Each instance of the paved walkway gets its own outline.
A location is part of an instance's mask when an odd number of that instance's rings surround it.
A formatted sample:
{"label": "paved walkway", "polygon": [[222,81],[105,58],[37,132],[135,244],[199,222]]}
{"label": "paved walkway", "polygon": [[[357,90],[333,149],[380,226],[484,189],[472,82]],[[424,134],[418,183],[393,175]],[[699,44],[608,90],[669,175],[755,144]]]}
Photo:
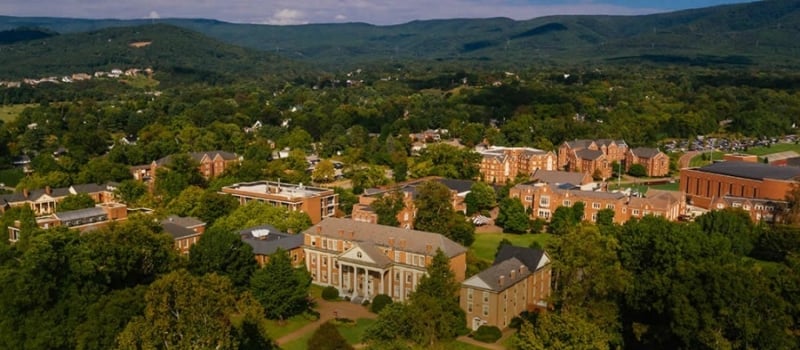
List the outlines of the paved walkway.
{"label": "paved walkway", "polygon": [[486,349],[495,350],[506,350],[505,346],[503,345],[509,337],[513,336],[515,330],[509,328],[504,331],[502,336],[499,340],[494,343],[487,343],[481,342],[467,336],[461,336],[457,338],[458,341],[470,344],[479,347]]}
{"label": "paved walkway", "polygon": [[370,312],[364,306],[343,301],[334,302],[321,299],[314,299],[317,305],[315,310],[320,313],[320,318],[317,320],[277,339],[276,341],[278,345],[283,345],[303,336],[308,333],[314,332],[322,323],[337,318],[347,318],[353,320],[364,318],[375,318],[378,316]]}
{"label": "paved walkway", "polygon": [[702,152],[696,151],[691,151],[687,152],[679,158],[678,162],[678,169],[681,169],[689,167],[692,158],[697,155],[701,153]]}

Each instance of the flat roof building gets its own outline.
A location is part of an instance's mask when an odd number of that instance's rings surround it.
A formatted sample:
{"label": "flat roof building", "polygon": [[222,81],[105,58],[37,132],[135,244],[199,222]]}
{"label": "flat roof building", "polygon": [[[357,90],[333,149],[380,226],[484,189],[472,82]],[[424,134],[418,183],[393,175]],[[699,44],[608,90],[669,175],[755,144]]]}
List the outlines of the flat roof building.
{"label": "flat roof building", "polygon": [[256,181],[258,182],[239,183],[221,188],[221,193],[232,195],[239,200],[240,204],[244,205],[252,201],[256,201],[286,208],[295,211],[302,211],[308,214],[313,224],[320,222],[323,218],[333,217],[338,203],[338,195],[331,189],[306,186],[302,184],[291,184],[269,181]]}

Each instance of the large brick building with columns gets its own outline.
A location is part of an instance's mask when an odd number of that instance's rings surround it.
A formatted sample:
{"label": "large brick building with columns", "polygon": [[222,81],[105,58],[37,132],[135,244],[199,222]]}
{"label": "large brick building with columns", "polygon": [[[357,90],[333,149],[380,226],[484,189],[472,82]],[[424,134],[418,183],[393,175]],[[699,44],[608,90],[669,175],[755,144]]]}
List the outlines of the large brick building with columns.
{"label": "large brick building with columns", "polygon": [[374,224],[339,218],[327,218],[303,232],[304,236],[303,246],[306,266],[311,274],[313,284],[336,287],[342,296],[348,297],[355,301],[370,300],[379,294],[386,294],[396,301],[405,301],[416,288],[437,250],[441,249],[450,260],[450,266],[458,283],[464,280],[466,271],[466,248],[439,234]]}

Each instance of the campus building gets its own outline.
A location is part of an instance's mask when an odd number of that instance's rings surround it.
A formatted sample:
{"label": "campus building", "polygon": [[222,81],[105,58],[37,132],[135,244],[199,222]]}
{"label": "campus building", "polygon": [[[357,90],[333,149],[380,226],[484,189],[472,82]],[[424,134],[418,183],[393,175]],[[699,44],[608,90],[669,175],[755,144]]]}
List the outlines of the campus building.
{"label": "campus building", "polygon": [[559,147],[557,160],[558,164],[558,169],[567,171],[580,172],[593,176],[598,175],[603,178],[607,178],[611,176],[612,172],[611,165],[613,162],[624,163],[628,149],[628,145],[622,140],[603,139],[595,140],[581,139],[583,140],[566,141]]}
{"label": "campus building", "polygon": [[485,149],[481,148],[476,149],[482,156],[481,162],[479,166],[481,177],[484,182],[501,185],[513,180],[520,176],[528,177],[535,171],[539,169],[550,170],[555,170],[556,166],[556,157],[553,153],[533,148],[521,147],[505,147],[493,146]]}
{"label": "campus building", "polygon": [[298,267],[304,265],[304,251],[303,246],[304,238],[304,234],[289,234],[281,231],[270,225],[261,225],[259,226],[247,228],[239,231],[239,235],[244,242],[252,247],[255,258],[259,265],[263,267],[269,260],[269,256],[273,254],[279,249],[283,250],[288,254],[293,266]]}
{"label": "campus building", "polygon": [[625,163],[626,171],[630,170],[631,166],[638,164],[643,166],[647,177],[661,177],[669,175],[670,170],[669,168],[670,160],[668,156],[656,148],[645,148],[641,147],[630,149],[625,155]]}
{"label": "campus building", "polygon": [[793,188],[798,185],[798,178],[800,174],[800,168],[771,165],[760,163],[727,161],[715,163],[703,167],[680,169],[680,181],[681,191],[685,193],[687,202],[694,206],[709,210],[720,209],[727,207],[740,207],[750,213],[753,218],[759,220],[764,219],[775,220],[786,206],[786,197]]}
{"label": "campus building", "polygon": [[[59,212],[38,217],[35,219],[37,227],[44,229],[48,229],[58,227],[65,227],[83,232],[103,227],[107,225],[111,222],[125,220],[127,219],[127,207],[123,204],[109,202],[100,204],[90,208]],[[19,240],[21,232],[21,224],[18,219],[13,226],[7,227],[9,238],[9,242],[15,243]]]}
{"label": "campus building", "polygon": [[13,207],[28,206],[38,216],[51,214],[56,212],[59,203],[69,195],[86,194],[99,204],[114,202],[116,199],[114,192],[118,184],[110,182],[106,184],[89,184],[73,185],[69,187],[59,188],[54,189],[47,185],[44,189],[32,190],[24,189],[20,192],[8,194],[0,195],[0,214]]}
{"label": "campus building", "polygon": [[548,255],[543,250],[503,245],[498,253],[492,266],[462,282],[460,292],[460,304],[466,315],[467,327],[475,331],[482,325],[495,326],[501,329],[507,328],[512,318],[525,311],[532,311],[538,308],[546,308],[551,291],[551,267]]}
{"label": "campus building", "polygon": [[241,205],[254,201],[287,208],[293,211],[302,211],[308,214],[313,224],[319,223],[322,219],[334,216],[339,196],[331,189],[306,186],[302,184],[291,184],[268,181],[259,181],[247,183],[239,183],[221,188],[221,193],[235,196]]}
{"label": "campus building", "polygon": [[454,272],[456,281],[463,281],[466,273],[466,248],[440,234],[361,222],[338,218],[327,218],[303,232],[304,236],[303,246],[306,266],[311,273],[313,284],[337,287],[341,296],[348,297],[358,302],[371,299],[379,294],[386,294],[396,301],[405,301],[416,288],[437,250],[441,250],[450,260],[450,268]]}
{"label": "campus building", "polygon": [[[209,179],[217,177],[223,174],[226,169],[229,169],[240,162],[240,157],[234,153],[222,151],[210,151],[206,152],[194,152],[188,153],[189,157],[198,163],[198,171],[204,178]],[[164,167],[168,168],[173,156],[170,155],[154,161],[149,164],[134,166],[130,168],[131,173],[136,180],[147,182],[152,182],[155,178],[157,169]]]}
{"label": "campus building", "polygon": [[169,234],[173,237],[175,248],[182,254],[188,254],[191,247],[198,242],[201,236],[205,231],[206,223],[199,219],[194,217],[182,217],[174,215],[171,215],[160,222],[165,233]]}

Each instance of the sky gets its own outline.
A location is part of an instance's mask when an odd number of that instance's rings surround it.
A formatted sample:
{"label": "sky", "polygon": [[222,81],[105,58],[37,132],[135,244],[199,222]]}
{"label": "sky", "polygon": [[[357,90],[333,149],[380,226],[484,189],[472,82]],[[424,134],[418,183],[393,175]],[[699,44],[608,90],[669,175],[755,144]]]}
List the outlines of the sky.
{"label": "sky", "polygon": [[208,18],[230,22],[287,25],[315,23],[362,22],[380,25],[400,24],[415,20],[450,18],[473,18],[506,17],[520,20],[550,15],[567,14],[598,14],[631,15],[655,13],[733,3],[749,2],[754,0],[0,0],[0,15],[88,18],[116,18],[120,19],[143,18]]}

